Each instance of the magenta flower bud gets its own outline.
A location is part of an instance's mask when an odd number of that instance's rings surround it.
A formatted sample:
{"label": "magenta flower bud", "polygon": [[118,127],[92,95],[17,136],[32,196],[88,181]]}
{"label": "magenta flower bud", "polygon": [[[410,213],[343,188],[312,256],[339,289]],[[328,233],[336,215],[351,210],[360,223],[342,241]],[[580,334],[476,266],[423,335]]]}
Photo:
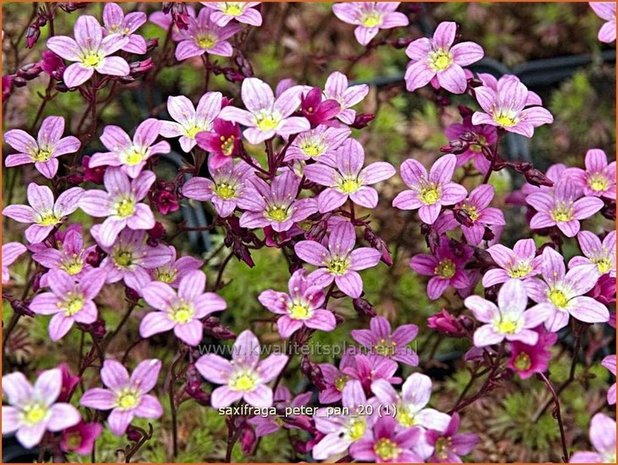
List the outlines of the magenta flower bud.
{"label": "magenta flower bud", "polygon": [[468,147],[467,143],[461,140],[451,140],[448,144],[441,147],[440,150],[443,153],[448,153],[452,154],[459,155],[466,151]]}
{"label": "magenta flower bud", "polygon": [[94,249],[87,254],[85,259],[85,263],[93,267],[98,267],[103,259],[105,254],[103,250],[97,245]]}
{"label": "magenta flower bud", "polygon": [[79,186],[84,180],[84,176],[76,173],[77,174],[72,174],[67,176],[64,178],[67,182],[68,185],[72,187],[77,186]]}
{"label": "magenta flower bud", "polygon": [[28,27],[25,35],[26,39],[26,44],[27,48],[33,48],[37,41],[40,36],[40,27],[38,23],[34,23]]}
{"label": "magenta flower bud", "polygon": [[103,184],[104,175],[106,170],[106,166],[100,166],[93,168],[89,167],[91,156],[84,156],[82,159],[82,166],[84,169],[84,176],[85,180],[97,184]]}
{"label": "magenta flower bud", "polygon": [[240,436],[240,443],[242,451],[246,454],[250,454],[253,450],[256,443],[256,435],[254,430],[251,426],[247,426],[242,429]]}
{"label": "magenta flower bud", "polygon": [[146,41],[146,53],[148,53],[158,47],[158,39],[156,38],[151,38]]}
{"label": "magenta flower bud", "polygon": [[461,323],[455,316],[449,313],[446,309],[442,309],[441,311],[429,317],[427,321],[428,323],[428,327],[450,336],[462,337],[465,333]]}
{"label": "magenta flower bud", "polygon": [[36,78],[40,75],[42,71],[42,66],[38,63],[32,63],[25,65],[17,71],[17,76],[18,76],[26,80],[32,80]]}
{"label": "magenta flower bud", "polygon": [[197,370],[192,363],[187,370],[186,377],[187,383],[185,388],[185,392],[191,397],[197,401],[201,405],[206,406],[210,406],[210,395],[203,391],[201,378]]}
{"label": "magenta flower bud", "polygon": [[140,296],[138,292],[132,288],[126,287],[125,290],[125,296],[131,301],[135,302],[139,300]]}
{"label": "magenta flower bud", "polygon": [[178,196],[174,191],[174,187],[173,183],[168,183],[164,181],[158,181],[151,190],[149,194],[149,198],[152,206],[163,215],[179,210],[180,206],[178,200]]}
{"label": "magenta flower bud", "polygon": [[546,175],[539,170],[534,168],[532,168],[525,171],[524,174],[526,181],[532,185],[539,187],[544,186],[551,187],[554,185],[553,181],[549,179]]}
{"label": "magenta flower bud", "polygon": [[301,361],[301,369],[302,373],[306,375],[310,379],[312,384],[321,391],[325,390],[328,387],[321,369],[319,365],[314,363],[307,357],[303,357]]}
{"label": "magenta flower bud", "polygon": [[366,299],[362,298],[353,299],[353,304],[354,308],[360,316],[367,317],[373,317],[377,315],[374,308]]}
{"label": "magenta flower bud", "polygon": [[68,13],[71,13],[79,9],[80,9],[84,8],[88,6],[87,3],[81,2],[60,2],[62,3],[58,3],[59,8]]}
{"label": "magenta flower bud", "polygon": [[19,314],[21,315],[33,317],[34,316],[34,312],[32,312],[29,308],[29,302],[27,301],[23,301],[18,299],[14,299],[16,300],[11,301],[11,306],[14,312]]}
{"label": "magenta flower bud", "polygon": [[[156,221],[155,226],[151,229],[147,231],[148,237],[149,235],[149,240],[151,240],[157,242],[165,236],[166,232],[166,231],[162,223]],[[155,246],[157,245],[154,244],[148,244],[154,247]]]}
{"label": "magenta flower bud", "polygon": [[12,75],[6,75],[2,77],[2,100],[5,101],[11,94],[14,84],[14,76]]}
{"label": "magenta flower bud", "polygon": [[57,367],[61,370],[62,376],[62,385],[60,393],[58,397],[58,401],[63,402],[68,402],[75,388],[79,382],[80,377],[72,375],[70,371],[68,363],[62,363]]}
{"label": "magenta flower bud", "polygon": [[204,320],[203,324],[205,332],[218,339],[223,340],[228,340],[236,338],[236,334],[226,326],[220,324],[219,318],[212,316],[210,316]]}
{"label": "magenta flower bud", "polygon": [[13,77],[13,86],[19,88],[24,87],[27,85],[27,81],[22,77],[15,75]]}
{"label": "magenta flower bud", "polygon": [[370,114],[366,113],[368,114],[358,114],[350,126],[353,128],[357,129],[361,129],[369,125],[370,122],[374,119],[375,119],[375,115],[374,114]]}
{"label": "magenta flower bud", "polygon": [[41,287],[41,283],[42,273],[36,273],[34,276],[32,284],[32,292],[36,293]]}
{"label": "magenta flower bud", "polygon": [[127,429],[126,435],[128,440],[133,442],[137,442],[141,440],[142,436],[142,434],[139,430],[134,427],[130,425],[129,425]]}

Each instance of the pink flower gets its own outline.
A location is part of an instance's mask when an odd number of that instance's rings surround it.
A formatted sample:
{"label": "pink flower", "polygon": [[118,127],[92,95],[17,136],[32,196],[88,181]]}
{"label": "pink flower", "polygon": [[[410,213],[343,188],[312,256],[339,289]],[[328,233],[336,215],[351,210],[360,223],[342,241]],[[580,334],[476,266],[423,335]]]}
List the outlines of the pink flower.
{"label": "pink flower", "polygon": [[348,222],[341,222],[332,228],[328,241],[328,249],[316,241],[308,240],[298,242],[295,246],[295,251],[299,258],[306,262],[319,268],[309,275],[309,279],[319,286],[326,287],[334,281],[342,292],[353,298],[359,297],[362,292],[362,281],[358,271],[376,266],[380,262],[381,253],[373,248],[364,247],[353,250],[356,242],[356,236],[354,226]]}
{"label": "pink flower", "polygon": [[585,257],[579,256],[573,257],[569,262],[569,268],[573,268],[577,266],[593,264],[597,267],[599,274],[609,274],[611,278],[616,278],[616,231],[610,231],[605,237],[602,242],[596,235],[588,231],[580,231],[577,236],[578,242]]}
{"label": "pink flower", "polygon": [[460,418],[458,413],[454,413],[448,426],[443,430],[429,430],[426,434],[426,439],[429,445],[434,448],[433,454],[428,460],[428,462],[447,463],[462,463],[460,456],[466,455],[472,451],[476,445],[480,442],[480,438],[474,433],[457,433],[460,423]]}
{"label": "pink flower", "polygon": [[27,190],[27,197],[30,205],[10,205],[4,208],[2,214],[20,223],[31,224],[25,231],[25,236],[28,241],[33,244],[43,242],[53,230],[57,227],[64,221],[65,217],[77,210],[79,198],[83,194],[83,189],[76,187],[68,189],[59,195],[57,200],[54,201],[54,197],[50,188],[46,186],[40,186],[34,183],[29,183]]}
{"label": "pink flower", "polygon": [[156,154],[169,153],[171,148],[165,140],[154,144],[160,133],[163,122],[150,118],[142,122],[137,128],[132,141],[124,130],[117,126],[111,125],[106,126],[100,139],[103,144],[109,151],[96,153],[92,156],[89,162],[89,167],[94,168],[100,166],[120,167],[123,172],[132,178],[136,178],[143,169],[148,159]]}
{"label": "pink flower", "polygon": [[99,190],[91,190],[85,191],[79,203],[81,209],[91,216],[106,218],[99,230],[100,243],[107,247],[112,245],[122,230],[126,227],[133,230],[149,230],[155,226],[154,216],[149,206],[141,202],[147,195],[149,190],[156,178],[155,174],[150,171],[143,171],[135,179],[131,179],[124,174],[120,168],[109,168],[104,175],[104,184],[107,192]]}
{"label": "pink flower", "polygon": [[241,399],[256,408],[266,408],[271,406],[273,402],[273,394],[272,389],[266,385],[278,376],[288,361],[288,356],[281,354],[272,354],[260,362],[259,358],[261,353],[259,341],[250,330],[245,330],[237,338],[232,348],[232,362],[214,354],[207,354],[200,357],[196,363],[196,367],[202,376],[210,382],[221,385],[212,392],[211,399],[212,408],[224,408]]}
{"label": "pink flower", "polygon": [[336,325],[336,321],[332,312],[323,308],[325,301],[325,294],[322,287],[315,284],[306,278],[306,270],[300,269],[293,274],[288,282],[289,294],[272,290],[263,291],[258,297],[259,302],[273,313],[281,315],[277,321],[279,333],[283,338],[288,338],[295,332],[303,327],[327,331],[332,331]]}
{"label": "pink flower", "polygon": [[271,88],[258,78],[245,78],[242,83],[241,90],[241,98],[247,110],[229,106],[224,107],[218,117],[224,120],[233,121],[247,127],[242,134],[252,144],[258,144],[279,135],[285,138],[310,129],[310,123],[306,118],[291,116],[299,106],[303,88],[299,86],[294,86],[282,92],[276,99]]}
{"label": "pink flower", "polygon": [[472,119],[472,125],[487,124],[503,128],[507,131],[517,133],[529,138],[533,136],[534,128],[544,124],[553,123],[553,117],[549,111],[539,106],[526,107],[530,105],[528,98],[529,92],[525,85],[514,75],[505,75],[498,80],[495,88],[486,84],[474,89],[477,100],[484,112],[474,112]]}
{"label": "pink flower", "polygon": [[100,268],[107,270],[107,283],[113,283],[123,280],[126,285],[136,291],[141,292],[142,288],[152,280],[149,271],[170,262],[171,254],[169,248],[161,244],[156,247],[146,246],[146,232],[142,230],[136,231],[125,229],[119,234],[115,242],[110,246],[103,245],[100,240],[100,225],[95,225],[90,232],[107,255],[101,263]]}
{"label": "pink flower", "polygon": [[371,386],[374,381],[382,379],[392,384],[398,384],[402,381],[400,377],[394,376],[399,367],[395,361],[379,356],[371,354],[367,355],[357,354],[353,356],[351,363],[341,370],[350,379],[360,381],[365,392],[371,392]]}
{"label": "pink flower", "polygon": [[[470,138],[470,134],[481,143],[489,147],[493,147],[497,139],[497,131],[495,127],[490,125],[473,125],[471,121],[471,115],[463,116],[463,122],[452,124],[445,129],[445,134],[449,141],[461,140],[463,137]],[[466,144],[466,149],[457,155],[457,167],[463,166],[472,161],[476,169],[482,173],[486,173],[490,166],[490,162],[483,153],[482,149],[482,145],[474,143]]]}
{"label": "pink flower", "polygon": [[107,273],[102,269],[92,269],[84,274],[78,283],[67,273],[61,270],[51,270],[48,282],[51,292],[45,292],[35,296],[29,307],[32,312],[42,315],[53,315],[48,328],[51,341],[57,341],[66,335],[75,322],[86,324],[90,324],[97,320],[97,308],[93,300],[98,294],[105,283]]}
{"label": "pink flower", "polygon": [[240,125],[236,124],[218,118],[214,120],[212,130],[198,133],[195,137],[198,146],[203,149],[209,152],[211,156],[208,161],[211,168],[216,169],[228,163],[235,156],[240,156],[242,145]]}
{"label": "pink flower", "polygon": [[192,16],[188,17],[189,22],[187,30],[181,32],[181,39],[175,51],[175,56],[178,61],[182,61],[193,57],[197,57],[205,54],[229,57],[233,55],[233,47],[227,39],[231,38],[235,34],[240,30],[240,26],[236,24],[230,24],[223,26],[218,25],[213,21],[212,14],[212,10],[208,8],[202,8],[196,17]]}
{"label": "pink flower", "polygon": [[223,218],[228,217],[234,212],[240,200],[249,192],[254,193],[254,189],[249,182],[250,177],[255,173],[252,167],[243,161],[228,163],[211,170],[212,180],[200,177],[193,177],[182,186],[182,195],[190,199],[201,201],[210,201],[214,206],[219,216]]}
{"label": "pink flower", "polygon": [[[75,280],[79,280],[84,273],[92,268],[87,262],[88,255],[95,250],[95,246],[84,247],[81,225],[72,226],[66,230],[62,239],[57,239],[61,247],[58,249],[39,244],[42,247],[36,247],[33,251],[33,260],[49,270],[62,270],[69,274]],[[41,286],[46,287],[47,285],[48,273],[44,273],[41,277]]]}
{"label": "pink flower", "polygon": [[434,314],[427,318],[427,326],[440,332],[451,336],[458,337],[465,335],[464,327],[458,317],[450,313],[444,308],[441,311]]}
{"label": "pink flower", "polygon": [[318,208],[321,213],[329,212],[340,207],[349,199],[356,204],[371,209],[376,207],[378,202],[378,193],[371,185],[385,180],[393,176],[397,172],[388,162],[375,162],[363,168],[365,157],[364,149],[360,143],[353,139],[347,139],[331,158],[321,158],[319,163],[310,165],[305,168],[303,174],[311,181],[327,187],[318,197]]}
{"label": "pink flower", "polygon": [[513,341],[510,346],[510,355],[507,366],[517,374],[522,379],[527,379],[536,373],[543,373],[548,369],[552,354],[550,349],[557,342],[557,334],[548,332],[541,327],[534,329],[538,334],[538,342],[532,346],[519,341]]}
{"label": "pink flower", "polygon": [[536,246],[533,239],[523,239],[516,242],[512,250],[500,244],[493,245],[486,250],[499,267],[488,270],[483,276],[483,286],[488,287],[505,282],[509,279],[524,279],[536,276],[541,272],[541,265],[544,259],[540,256],[536,257]]}
{"label": "pink flower", "polygon": [[472,255],[472,251],[467,247],[463,249],[463,253],[455,253],[455,249],[451,245],[448,237],[442,235],[437,246],[432,254],[418,254],[412,257],[410,264],[411,269],[420,274],[426,276],[431,276],[427,286],[427,294],[431,300],[435,300],[439,298],[449,286],[459,289],[464,289],[470,285],[470,280],[468,276],[464,271],[464,267]]}
{"label": "pink flower", "polygon": [[365,329],[353,330],[351,332],[352,338],[363,346],[370,350],[372,354],[394,360],[409,365],[414,366],[418,365],[418,355],[407,345],[415,338],[418,333],[418,326],[411,324],[401,325],[393,333],[391,330],[391,325],[385,317],[379,316],[371,318],[369,330]]}
{"label": "pink flower", "polygon": [[162,406],[156,397],[147,393],[155,387],[161,367],[161,361],[156,359],[146,359],[139,363],[130,377],[125,366],[114,360],[105,360],[101,369],[101,378],[107,389],[101,388],[91,388],[84,393],[80,401],[81,405],[98,410],[111,410],[107,420],[111,432],[118,436],[123,435],[135,417],[152,419],[159,418],[163,413]]}
{"label": "pink flower", "polygon": [[484,324],[477,329],[474,334],[474,346],[483,347],[499,343],[506,339],[510,341],[519,341],[529,345],[535,345],[538,340],[538,334],[532,329],[543,323],[545,315],[530,310],[526,311],[528,298],[524,284],[520,280],[510,279],[502,286],[498,293],[498,305],[476,295],[465,298],[464,305],[471,310],[477,320]]}
{"label": "pink flower", "polygon": [[462,231],[467,241],[470,245],[478,245],[482,240],[487,226],[503,226],[506,224],[503,213],[500,209],[489,207],[494,195],[494,189],[491,185],[483,184],[474,189],[466,199],[456,205],[455,209],[461,211],[465,216],[466,221],[461,226]]}
{"label": "pink flower", "polygon": [[27,249],[24,245],[17,242],[11,242],[2,245],[2,284],[8,283],[10,279],[9,268],[21,255],[27,251]]}
{"label": "pink flower", "polygon": [[437,26],[432,39],[420,38],[410,43],[406,50],[407,56],[412,60],[406,71],[405,77],[407,90],[413,91],[426,85],[432,80],[436,80],[439,86],[455,94],[463,94],[467,88],[467,78],[463,68],[482,59],[485,54],[481,46],[473,42],[463,42],[453,45],[457,31],[457,25],[453,22],[442,22]]}
{"label": "pink flower", "polygon": [[578,168],[571,168],[567,171],[577,185],[583,189],[583,193],[588,196],[604,197],[610,199],[616,200],[616,162],[614,161],[608,164],[607,157],[604,151],[597,149],[591,149],[587,151],[585,159],[585,170]]}
{"label": "pink flower", "polygon": [[564,179],[556,184],[552,190],[543,190],[531,194],[526,197],[526,202],[537,211],[530,222],[531,229],[539,229],[557,226],[566,237],[574,237],[580,230],[580,221],[592,216],[600,210],[604,205],[603,201],[597,197],[589,196],[581,197],[581,192],[571,180]]}
{"label": "pink flower", "polygon": [[225,26],[232,20],[258,27],[262,25],[262,17],[259,11],[254,8],[262,2],[200,2],[207,8],[212,9],[211,18],[213,22],[220,26]]}
{"label": "pink flower", "polygon": [[180,143],[182,150],[188,153],[196,146],[196,135],[203,131],[210,131],[213,127],[213,122],[218,115],[221,109],[223,95],[219,92],[207,92],[200,99],[196,109],[190,100],[184,96],[168,96],[167,107],[169,113],[175,122],[163,121],[161,127],[161,136],[168,138],[180,137]]}
{"label": "pink flower", "polygon": [[[601,363],[604,367],[608,369],[616,377],[616,355],[609,355],[604,358]],[[614,383],[609,389],[607,393],[607,399],[610,406],[616,404],[616,383]]]}
{"label": "pink flower", "polygon": [[113,57],[109,56],[126,46],[130,39],[119,34],[113,34],[103,37],[103,29],[94,16],[84,15],[78,17],[74,28],[75,39],[65,36],[55,36],[48,39],[47,47],[62,58],[75,63],[67,67],[63,74],[63,79],[68,88],[77,87],[90,79],[96,70],[99,74],[115,76],[127,76],[130,72],[130,68],[126,60],[120,57]]}
{"label": "pink flower", "polygon": [[318,365],[322,375],[325,388],[320,390],[319,395],[319,402],[323,404],[330,404],[341,400],[342,392],[345,386],[349,380],[349,376],[342,372],[346,367],[354,365],[354,359],[350,353],[344,353],[341,358],[339,365],[339,369],[332,364],[322,363]]}
{"label": "pink flower", "polygon": [[36,140],[23,130],[15,129],[5,132],[5,142],[20,153],[6,156],[5,165],[11,167],[34,163],[37,170],[47,178],[51,179],[56,175],[59,165],[57,157],[63,155],[77,152],[82,143],[74,136],[62,137],[65,125],[64,118],[56,116],[49,116],[43,120]]}
{"label": "pink flower", "polygon": [[45,431],[59,432],[77,424],[81,418],[79,412],[74,407],[67,403],[57,402],[61,390],[62,376],[60,369],[57,368],[41,372],[33,387],[22,373],[16,372],[3,376],[2,380],[3,400],[9,404],[2,406],[2,435],[16,433],[17,439],[24,448],[30,449],[39,443]]}
{"label": "pink flower", "polygon": [[326,158],[336,159],[336,150],[350,137],[351,131],[349,128],[345,127],[338,128],[324,125],[321,125],[314,129],[300,133],[294,140],[286,152],[284,161],[299,160],[312,160],[321,161]]}
{"label": "pink flower", "polygon": [[300,187],[301,179],[291,171],[286,171],[274,179],[271,186],[259,177],[251,177],[245,188],[243,194],[238,200],[238,206],[245,210],[240,219],[240,226],[252,229],[270,226],[277,232],[287,231],[296,223],[304,220],[317,211],[316,200],[311,198],[296,199]]}
{"label": "pink flower", "polygon": [[168,284],[172,287],[177,288],[181,279],[189,273],[189,272],[200,269],[203,264],[203,261],[191,256],[184,256],[177,259],[177,252],[175,247],[170,244],[169,249],[170,256],[168,262],[151,270],[150,271],[153,280]]}
{"label": "pink flower", "polygon": [[327,414],[326,408],[319,409],[314,418],[316,429],[326,435],[312,448],[312,455],[315,460],[325,460],[335,454],[339,454],[345,451],[353,444],[370,435],[370,430],[377,418],[377,410],[366,408],[369,404],[360,382],[353,380],[344,385],[342,396],[342,406],[347,409],[348,414],[336,415]]}
{"label": "pink flower", "polygon": [[300,114],[308,119],[312,127],[318,126],[323,123],[325,124],[329,122],[340,113],[341,107],[340,103],[333,99],[322,99],[322,90],[318,87],[314,87],[301,97]]}
{"label": "pink flower", "polygon": [[72,452],[81,455],[90,455],[94,446],[96,440],[102,432],[103,428],[99,423],[86,423],[82,421],[80,423],[63,431],[60,443],[61,449],[65,452]]}
{"label": "pink flower", "polygon": [[589,432],[590,440],[596,452],[575,452],[570,459],[570,463],[616,463],[616,421],[602,413],[597,413],[592,418]]}
{"label": "pink flower", "polygon": [[120,49],[129,53],[140,54],[145,54],[147,50],[147,45],[145,39],[138,34],[133,33],[145,23],[147,19],[145,12],[131,12],[125,16],[121,7],[115,3],[106,3],[102,15],[104,27],[104,32],[108,35],[116,34],[128,39],[128,43]]}
{"label": "pink flower", "polygon": [[567,325],[570,315],[579,320],[587,323],[604,322],[609,321],[609,312],[606,306],[592,298],[584,295],[594,287],[599,277],[595,266],[591,265],[576,266],[565,273],[564,259],[560,254],[550,247],[545,247],[542,256],[543,260],[542,271],[543,280],[532,278],[525,281],[528,296],[538,304],[531,308],[542,320],[549,331],[556,332]]}
{"label": "pink flower", "polygon": [[451,419],[448,415],[431,408],[426,408],[431,396],[432,383],[429,377],[420,373],[414,373],[408,377],[402,386],[401,394],[397,393],[390,383],[384,380],[377,380],[372,383],[371,389],[381,403],[394,409],[397,422],[396,430],[403,430],[415,426],[427,429],[444,430],[448,425]]}
{"label": "pink flower", "polygon": [[405,160],[401,166],[401,176],[404,182],[410,189],[399,193],[393,201],[392,205],[396,208],[407,210],[414,210],[419,209],[419,216],[422,221],[428,224],[433,224],[437,219],[443,205],[452,205],[463,200],[467,195],[466,189],[462,186],[451,181],[456,165],[456,155],[449,154],[442,157],[435,162],[428,174],[425,168],[417,161],[413,159]]}
{"label": "pink flower", "polygon": [[185,275],[181,280],[177,291],[167,284],[160,282],[152,282],[142,289],[144,301],[158,311],[148,313],[142,318],[139,330],[142,337],[147,338],[153,335],[173,329],[176,336],[190,346],[196,346],[201,342],[203,334],[203,326],[200,320],[213,312],[224,310],[227,306],[224,300],[216,294],[209,292],[204,292],[206,281],[206,276],[201,270],[194,270]]}
{"label": "pink flower", "polygon": [[[326,81],[324,89],[324,96],[328,99],[337,101],[340,106],[340,110],[336,116],[340,121],[348,125],[352,124],[356,117],[356,112],[350,108],[357,104],[365,98],[369,91],[369,87],[365,84],[361,84],[349,86],[348,79],[344,74],[336,71],[330,74]],[[388,5],[396,5],[396,3],[391,3]],[[351,5],[349,4],[339,4],[342,5]]]}
{"label": "pink flower", "polygon": [[361,45],[366,46],[378,33],[382,29],[388,29],[405,26],[409,25],[409,20],[404,14],[395,11],[401,2],[345,2],[343,3],[335,3],[332,8],[335,16],[343,22],[357,26],[354,31],[355,36],[357,40]]}
{"label": "pink flower", "polygon": [[613,43],[616,39],[616,6],[615,2],[589,2],[589,4],[597,16],[606,21],[600,29],[598,33],[598,40],[605,43]]}
{"label": "pink flower", "polygon": [[352,445],[350,449],[350,454],[355,460],[378,463],[422,463],[423,459],[410,449],[419,442],[420,429],[416,428],[410,428],[397,432],[395,419],[389,416],[383,416],[377,420],[369,437],[360,440]]}

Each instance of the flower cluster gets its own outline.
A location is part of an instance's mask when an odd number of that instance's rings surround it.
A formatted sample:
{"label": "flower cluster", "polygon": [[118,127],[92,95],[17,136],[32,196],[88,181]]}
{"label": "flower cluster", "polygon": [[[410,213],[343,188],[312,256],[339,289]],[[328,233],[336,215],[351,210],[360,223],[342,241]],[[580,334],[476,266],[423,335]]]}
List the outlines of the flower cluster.
{"label": "flower cluster", "polygon": [[[23,244],[15,238],[2,246],[2,280],[12,317],[5,334],[5,344],[23,316],[44,322],[51,342],[81,340],[75,376],[63,365],[40,373],[33,386],[20,371],[3,376],[3,434],[15,434],[20,444],[54,454],[90,454],[104,428],[130,441],[124,452],[127,462],[154,434],[141,426],[171,411],[173,458],[178,454],[177,408],[185,401],[213,408],[226,415],[228,463],[237,441],[247,455],[254,454],[260,439],[286,429],[295,452],[307,460],[414,463],[460,462],[482,441],[467,421],[465,408],[512,378],[543,383],[556,398],[558,429],[563,430],[559,404],[549,371],[554,345],[569,332],[575,340],[572,380],[579,349],[591,325],[612,324],[611,304],[615,303],[616,235],[602,220],[615,218],[615,165],[601,149],[589,149],[582,166],[553,165],[545,174],[528,163],[509,160],[504,142],[508,132],[532,139],[536,128],[555,120],[538,95],[513,75],[495,77],[469,69],[486,55],[478,43],[460,40],[456,22],[440,22],[431,37],[416,36],[398,2],[335,3],[331,13],[352,26],[364,58],[375,47],[388,45],[411,60],[402,76],[401,90],[437,97],[457,93],[461,120],[443,130],[449,142],[438,157],[415,156],[399,161],[366,143],[372,132],[363,130],[375,115],[357,113],[371,104],[370,85],[353,82],[351,71],[334,71],[313,87],[286,78],[274,86],[256,76],[241,44],[267,17],[260,2],[204,2],[201,6],[170,2],[149,18],[167,33],[163,47],[140,33],[148,18],[141,10],[125,14],[122,6],[107,2],[101,18],[82,14],[75,22],[72,37],[52,34],[47,40],[50,87],[84,100],[87,110],[80,123],[53,115],[42,118],[44,103],[31,131],[11,129],[5,133],[7,169],[22,165],[26,202],[9,200],[1,214],[25,226]],[[201,95],[168,95],[139,120],[99,126],[106,103],[142,78],[150,86],[165,66],[203,68],[204,84]],[[226,325],[239,319],[226,293],[226,267],[234,258],[252,268],[258,251],[282,254],[290,271],[287,287],[257,276],[256,309],[262,317],[243,322],[237,335]],[[372,305],[372,275],[406,273],[422,282],[428,299],[444,305],[443,311],[430,316],[426,329],[410,323],[394,325],[397,309]],[[469,349],[461,362],[472,373],[470,383],[455,403],[430,398],[441,387],[428,376],[438,344],[450,336]],[[570,462],[615,460],[615,421],[599,412],[590,423],[590,439],[597,452],[576,452]],[[503,194],[491,181],[499,171],[519,178],[519,213],[527,213],[524,225],[512,222]],[[338,360],[318,361],[309,349],[328,333],[354,341]],[[228,256],[217,263],[218,252],[196,258],[183,239],[197,233],[217,235]],[[388,232],[377,223],[393,221],[413,226],[410,250],[388,250]],[[598,39],[615,41],[615,5],[592,3],[593,10],[606,20]],[[596,356],[595,349],[586,355],[615,375],[615,355]],[[416,345],[425,330],[424,342],[437,335],[433,351]],[[607,391],[607,404],[615,405],[615,383]],[[25,280],[15,263],[29,259]],[[469,392],[480,376],[486,376],[477,393]],[[374,213],[378,209],[391,209],[387,219]],[[563,433],[563,461],[570,459]],[[273,409],[271,417],[260,416],[259,409]],[[390,39],[393,32],[409,35],[399,40]],[[411,270],[394,264],[403,257]]]}

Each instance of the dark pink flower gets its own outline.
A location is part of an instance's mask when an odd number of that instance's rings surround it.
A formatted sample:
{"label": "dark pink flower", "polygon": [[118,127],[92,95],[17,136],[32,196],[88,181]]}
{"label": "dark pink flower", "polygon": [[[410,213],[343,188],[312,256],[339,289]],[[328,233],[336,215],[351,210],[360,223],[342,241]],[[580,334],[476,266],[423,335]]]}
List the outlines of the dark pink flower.
{"label": "dark pink flower", "polygon": [[547,370],[552,356],[551,347],[557,342],[557,334],[548,332],[541,327],[534,329],[539,335],[536,345],[527,345],[520,341],[513,341],[510,346],[511,353],[508,362],[508,367],[516,373],[523,379],[527,379],[536,373],[542,373]]}

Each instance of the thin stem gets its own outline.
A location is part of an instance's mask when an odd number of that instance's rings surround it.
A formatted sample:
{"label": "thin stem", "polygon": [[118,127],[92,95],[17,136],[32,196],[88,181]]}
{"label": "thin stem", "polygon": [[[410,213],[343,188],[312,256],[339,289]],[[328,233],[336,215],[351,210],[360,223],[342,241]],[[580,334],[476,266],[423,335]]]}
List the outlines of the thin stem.
{"label": "thin stem", "polygon": [[568,463],[569,459],[569,456],[563,422],[561,414],[561,409],[560,404],[559,397],[553,386],[549,380],[544,373],[538,373],[538,377],[543,380],[545,384],[550,392],[555,406],[554,414],[559,426],[562,446],[563,455],[562,460],[564,463]]}
{"label": "thin stem", "polygon": [[225,269],[230,261],[234,255],[233,252],[230,252],[221,265],[217,277],[214,289],[215,291],[219,289],[223,278],[223,274]]}

